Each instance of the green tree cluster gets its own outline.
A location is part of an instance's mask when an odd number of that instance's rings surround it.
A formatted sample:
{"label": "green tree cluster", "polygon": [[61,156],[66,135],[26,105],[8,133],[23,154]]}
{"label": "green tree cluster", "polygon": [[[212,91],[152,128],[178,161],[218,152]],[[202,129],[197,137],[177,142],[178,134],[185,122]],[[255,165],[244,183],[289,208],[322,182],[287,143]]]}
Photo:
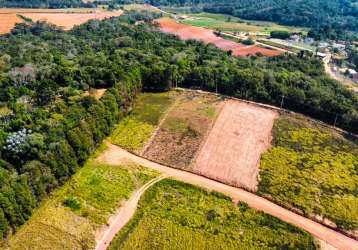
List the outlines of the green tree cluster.
{"label": "green tree cluster", "polygon": [[[137,93],[142,89],[154,91],[164,91],[176,85],[183,87],[199,88],[247,99],[280,105],[282,94],[288,98],[287,107],[329,122],[333,120],[331,113],[341,113],[336,125],[358,133],[358,99],[355,95],[324,75],[324,70],[321,62],[313,58],[288,55],[272,58],[257,57],[243,58],[235,58],[211,45],[206,45],[196,41],[182,41],[173,36],[158,32],[157,26],[148,23],[157,16],[146,13],[129,13],[120,17],[108,19],[102,21],[94,20],[66,32],[55,26],[42,22],[16,25],[11,34],[0,36],[0,108],[6,108],[7,112],[0,116],[0,166],[4,181],[0,188],[0,206],[1,234],[5,235],[10,229],[14,230],[30,216],[32,209],[44,196],[63,183],[79,168],[105,136],[109,134],[116,123],[126,113]],[[106,88],[105,94],[99,99],[91,95],[91,89]],[[15,142],[9,139],[24,129],[27,137]],[[10,149],[13,145],[22,149],[20,153]]]}

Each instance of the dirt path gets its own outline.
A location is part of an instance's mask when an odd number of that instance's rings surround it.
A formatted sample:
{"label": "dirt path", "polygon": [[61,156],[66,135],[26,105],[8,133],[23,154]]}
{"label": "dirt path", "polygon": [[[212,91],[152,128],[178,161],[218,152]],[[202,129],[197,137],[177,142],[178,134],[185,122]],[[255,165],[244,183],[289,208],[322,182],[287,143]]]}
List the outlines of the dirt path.
{"label": "dirt path", "polygon": [[224,184],[204,177],[180,170],[164,166],[150,161],[132,154],[114,145],[109,145],[107,150],[99,157],[99,160],[108,164],[118,164],[118,162],[122,162],[126,159],[161,172],[178,180],[181,181],[223,193],[231,197],[235,200],[245,201],[251,207],[271,215],[305,230],[314,236],[333,246],[338,249],[345,250],[358,250],[358,241],[357,241],[304,217],[294,213],[254,194],[241,189],[230,186]]}
{"label": "dirt path", "polygon": [[270,110],[234,100],[227,100],[209,135],[197,157],[194,172],[233,186],[240,187],[253,191],[257,190],[258,181],[259,165],[261,154],[270,146],[271,138],[271,132],[275,118],[279,115],[276,111]]}
{"label": "dirt path", "polygon": [[147,189],[162,179],[166,178],[166,175],[164,174],[152,180],[144,185],[131,196],[129,200],[125,201],[122,205],[107,229],[103,233],[97,243],[95,250],[105,250],[113,239],[120,229],[126,225],[133,216],[137,208],[138,203],[141,196]]}

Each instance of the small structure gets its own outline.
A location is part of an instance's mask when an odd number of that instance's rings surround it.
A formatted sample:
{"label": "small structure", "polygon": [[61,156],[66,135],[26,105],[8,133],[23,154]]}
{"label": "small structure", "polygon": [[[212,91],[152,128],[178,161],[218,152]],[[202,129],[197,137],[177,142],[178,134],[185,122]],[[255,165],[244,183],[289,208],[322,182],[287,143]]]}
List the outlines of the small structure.
{"label": "small structure", "polygon": [[316,56],[319,58],[323,59],[328,55],[326,53],[318,52],[317,51]]}
{"label": "small structure", "polygon": [[294,34],[290,36],[290,40],[295,42],[299,42],[301,38],[301,36],[297,34]]}
{"label": "small structure", "polygon": [[346,45],[345,44],[337,43],[333,43],[332,46],[333,49],[337,49],[339,51],[343,51],[346,47]]}
{"label": "small structure", "polygon": [[353,82],[357,83],[358,85],[358,73],[357,73],[353,75],[352,78]]}
{"label": "small structure", "polygon": [[314,39],[310,37],[306,37],[304,40],[304,43],[309,44],[310,44],[314,43]]}

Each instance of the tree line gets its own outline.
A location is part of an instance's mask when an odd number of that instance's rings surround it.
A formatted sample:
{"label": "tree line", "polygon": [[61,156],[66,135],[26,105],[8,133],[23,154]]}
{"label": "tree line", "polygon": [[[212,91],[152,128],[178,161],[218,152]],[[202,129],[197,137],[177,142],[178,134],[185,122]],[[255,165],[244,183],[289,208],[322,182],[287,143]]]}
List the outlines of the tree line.
{"label": "tree line", "polygon": [[[338,113],[342,115],[336,125],[358,134],[358,101],[357,96],[326,76],[321,62],[306,55],[283,55],[279,57],[267,58],[257,55],[246,58],[235,58],[211,45],[206,45],[194,40],[182,41],[173,36],[158,32],[158,27],[151,21],[158,16],[147,12],[139,13],[131,12],[122,16],[101,21],[93,20],[66,32],[53,25],[43,22],[17,24],[10,34],[0,37],[0,236],[4,237],[26,221],[30,216],[33,210],[47,194],[70,178],[115,125],[128,111],[137,93],[142,90],[165,91],[174,86],[197,88],[214,91],[240,98],[279,105],[283,95],[291,99],[290,109],[327,121],[331,120],[330,113]],[[105,94],[99,100],[89,94],[90,89],[107,88]]]}

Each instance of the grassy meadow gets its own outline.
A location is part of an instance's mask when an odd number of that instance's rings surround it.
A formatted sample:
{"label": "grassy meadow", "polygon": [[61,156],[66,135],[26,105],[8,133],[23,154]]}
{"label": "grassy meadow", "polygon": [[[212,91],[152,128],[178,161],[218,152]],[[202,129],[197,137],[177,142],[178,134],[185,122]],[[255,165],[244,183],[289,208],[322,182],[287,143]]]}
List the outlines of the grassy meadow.
{"label": "grassy meadow", "polygon": [[349,230],[358,229],[358,142],[348,138],[336,132],[307,120],[300,116],[283,115],[277,120],[273,130],[273,147],[261,157],[260,174],[259,194],[268,195],[278,203],[288,206],[298,208],[308,215],[316,215],[334,222],[339,228]]}
{"label": "grassy meadow", "polygon": [[139,202],[139,208],[132,219],[119,233],[111,244],[109,249],[113,250],[120,249],[149,249],[166,249],[170,250],[189,249],[205,250],[216,249],[316,249],[313,237],[297,228],[281,221],[273,217],[249,208],[245,203],[234,204],[231,199],[223,195],[180,182],[168,179],[157,183],[146,192]]}
{"label": "grassy meadow", "polygon": [[136,102],[130,115],[121,120],[114,131],[111,136],[111,142],[128,150],[133,151],[140,151],[152,135],[162,116],[174,101],[176,93],[174,92],[166,92],[164,93],[143,93],[138,96]]}
{"label": "grassy meadow", "polygon": [[183,20],[182,23],[195,26],[204,27],[211,29],[224,31],[229,32],[245,32],[260,33],[264,34],[269,35],[271,31],[276,30],[286,31],[293,32],[301,32],[305,33],[308,31],[303,28],[284,26],[269,22],[245,20],[232,16],[221,14],[216,14],[208,13],[202,12],[204,13],[192,14],[187,14],[190,18]]}
{"label": "grassy meadow", "polygon": [[110,215],[118,208],[121,201],[130,197],[131,193],[138,188],[151,179],[157,176],[157,173],[140,166],[129,164],[117,166],[111,166],[98,163],[94,160],[90,160],[62,187],[58,190],[39,207],[29,221],[21,227],[17,233],[10,238],[9,243],[10,249],[18,250],[29,249],[33,250],[40,249],[49,249],[53,250],[72,249],[93,249],[95,245],[95,236],[96,230],[106,223]]}

